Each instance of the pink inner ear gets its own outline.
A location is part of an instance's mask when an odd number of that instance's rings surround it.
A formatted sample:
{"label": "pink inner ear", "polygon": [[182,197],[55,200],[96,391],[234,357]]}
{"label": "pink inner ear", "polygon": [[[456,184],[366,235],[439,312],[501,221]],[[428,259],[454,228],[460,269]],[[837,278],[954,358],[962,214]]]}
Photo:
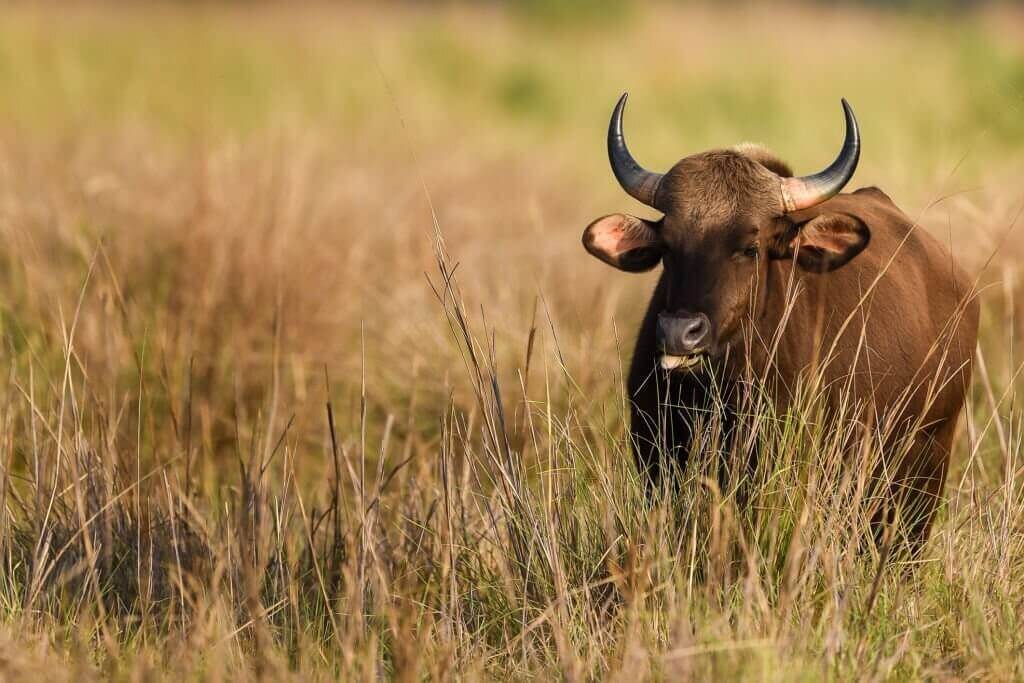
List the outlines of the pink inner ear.
{"label": "pink inner ear", "polygon": [[813,221],[799,236],[800,245],[817,248],[834,253],[841,253],[853,246],[860,240],[860,236],[855,232],[843,229],[845,225],[844,221],[839,220],[823,225],[816,225]]}
{"label": "pink inner ear", "polygon": [[649,246],[652,242],[652,236],[649,228],[639,221],[619,216],[611,216],[592,226],[591,231],[592,245],[599,250],[614,256],[642,247]]}

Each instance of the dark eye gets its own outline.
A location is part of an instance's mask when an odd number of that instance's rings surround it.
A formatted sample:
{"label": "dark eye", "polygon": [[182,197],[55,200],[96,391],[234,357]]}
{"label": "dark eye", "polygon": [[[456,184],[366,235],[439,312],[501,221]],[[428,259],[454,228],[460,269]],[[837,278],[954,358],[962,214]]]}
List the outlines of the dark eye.
{"label": "dark eye", "polygon": [[759,254],[759,250],[757,244],[753,244],[746,247],[740,252],[744,257],[751,258],[757,258]]}

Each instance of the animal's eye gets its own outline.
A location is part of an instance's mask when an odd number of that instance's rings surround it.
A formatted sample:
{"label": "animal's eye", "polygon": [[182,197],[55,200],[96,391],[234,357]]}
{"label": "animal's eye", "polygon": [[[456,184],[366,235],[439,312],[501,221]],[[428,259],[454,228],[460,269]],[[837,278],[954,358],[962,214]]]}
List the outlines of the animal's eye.
{"label": "animal's eye", "polygon": [[757,258],[759,254],[759,250],[757,244],[753,244],[744,248],[741,253],[744,257],[753,258]]}

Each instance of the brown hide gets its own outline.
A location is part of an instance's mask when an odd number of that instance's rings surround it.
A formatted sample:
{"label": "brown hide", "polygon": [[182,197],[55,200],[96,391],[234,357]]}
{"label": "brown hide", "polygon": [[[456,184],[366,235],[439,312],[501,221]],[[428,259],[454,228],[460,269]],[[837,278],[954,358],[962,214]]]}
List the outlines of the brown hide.
{"label": "brown hide", "polygon": [[764,311],[758,316],[748,351],[754,367],[765,368],[770,343],[781,328],[772,371],[781,383],[780,397],[786,398],[785,387],[795,387],[798,377],[818,367],[824,388],[849,387],[855,399],[877,411],[872,420],[879,422],[887,409],[902,404],[905,418],[917,417],[926,425],[957,417],[968,382],[978,327],[978,305],[971,280],[955,262],[946,246],[898,209],[878,188],[865,188],[849,194],[841,194],[813,208],[791,215],[799,223],[830,212],[857,216],[871,228],[871,241],[866,249],[842,268],[823,274],[805,272],[788,259],[769,262]]}
{"label": "brown hide", "polygon": [[694,418],[721,396],[726,402],[727,435],[743,411],[744,388],[754,383],[775,402],[780,414],[790,409],[796,387],[817,389],[831,418],[858,420],[871,431],[854,430],[883,438],[882,467],[895,478],[891,495],[880,497],[890,508],[875,520],[889,519],[894,506],[910,512],[908,534],[918,546],[926,537],[948,466],[953,434],[965,397],[977,335],[979,309],[971,278],[959,267],[944,244],[904,214],[876,187],[836,195],[855,171],[860,148],[858,127],[844,100],[847,132],[842,151],[830,167],[812,176],[793,177],[790,167],[762,147],[748,144],[685,156],[664,175],[647,171],[629,154],[622,131],[623,95],[615,109],[609,131],[609,156],[615,176],[628,193],[664,214],[657,221],[617,213],[594,220],[584,231],[583,245],[590,253],[618,269],[636,273],[661,265],[662,271],[638,334],[628,382],[634,458],[653,486],[660,482],[663,463],[683,466],[694,444]]}
{"label": "brown hide", "polygon": [[[965,398],[977,335],[979,308],[971,278],[958,266],[944,244],[898,209],[884,193],[873,187],[837,196],[815,207],[789,216],[796,225],[827,214],[853,215],[869,227],[872,236],[866,248],[842,267],[827,273],[808,272],[789,259],[768,260],[763,280],[748,306],[744,325],[718,363],[719,375],[733,381],[754,379],[773,392],[779,411],[785,411],[799,382],[816,376],[834,409],[844,396],[860,409],[858,416],[867,426],[898,425],[889,442],[914,429],[913,446],[900,463],[890,501],[913,511],[907,530],[912,548],[918,548],[926,539],[947,471],[954,429]],[[690,428],[685,408],[701,404],[707,397],[707,375],[671,376],[659,371],[654,321],[667,304],[668,275],[663,272],[638,335],[629,381],[634,451],[638,465],[656,485],[660,480],[659,462],[663,456],[684,465],[689,448]],[[666,412],[664,404],[670,381],[677,408]]]}

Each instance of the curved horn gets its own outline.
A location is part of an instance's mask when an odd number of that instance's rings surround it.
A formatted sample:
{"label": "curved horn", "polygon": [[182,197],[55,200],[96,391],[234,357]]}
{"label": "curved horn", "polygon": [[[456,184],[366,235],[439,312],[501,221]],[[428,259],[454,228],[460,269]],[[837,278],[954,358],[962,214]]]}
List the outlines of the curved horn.
{"label": "curved horn", "polygon": [[814,175],[781,179],[781,190],[784,209],[787,213],[812,207],[838,194],[851,178],[858,164],[861,144],[858,124],[846,99],[841,99],[845,117],[846,131],[843,146],[837,158],[824,170]]}
{"label": "curved horn", "polygon": [[622,117],[628,93],[624,93],[618,101],[611,118],[608,133],[608,154],[613,173],[620,184],[627,193],[644,204],[653,207],[656,193],[663,175],[648,171],[639,165],[630,153],[624,139]]}

